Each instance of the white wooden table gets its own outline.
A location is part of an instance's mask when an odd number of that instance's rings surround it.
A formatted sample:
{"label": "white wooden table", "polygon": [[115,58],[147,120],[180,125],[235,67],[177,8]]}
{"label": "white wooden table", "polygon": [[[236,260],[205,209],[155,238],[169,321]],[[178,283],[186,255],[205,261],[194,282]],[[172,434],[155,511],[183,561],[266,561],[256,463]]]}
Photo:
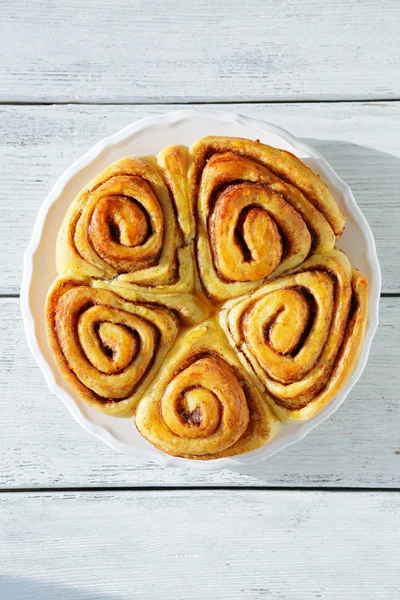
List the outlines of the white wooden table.
{"label": "white wooden table", "polygon": [[[68,0],[64,2],[7,0],[0,3],[0,181],[2,265],[0,271],[1,416],[0,421],[0,600],[129,600],[133,598],[182,599],[393,599],[400,598],[400,335],[400,262],[398,258],[400,214],[400,3],[396,0],[328,1],[294,0],[214,0],[190,1]],[[245,472],[205,472],[165,469],[116,454],[79,428],[48,389],[28,350],[23,333],[18,297],[23,255],[41,202],[63,170],[97,141],[142,116],[170,110],[189,102],[268,119],[315,145],[351,187],[374,232],[383,272],[381,323],[365,373],[341,409],[300,444]]]}

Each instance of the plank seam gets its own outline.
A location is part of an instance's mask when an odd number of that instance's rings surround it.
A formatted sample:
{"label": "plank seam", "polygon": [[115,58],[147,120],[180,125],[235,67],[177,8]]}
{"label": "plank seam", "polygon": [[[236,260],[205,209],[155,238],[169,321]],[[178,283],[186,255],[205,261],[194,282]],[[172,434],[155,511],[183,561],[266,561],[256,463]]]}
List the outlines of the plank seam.
{"label": "plank seam", "polygon": [[121,106],[174,105],[229,105],[236,104],[241,105],[264,104],[320,104],[333,103],[337,104],[354,103],[373,103],[377,102],[392,103],[400,102],[400,97],[388,98],[366,98],[361,97],[350,99],[305,99],[289,100],[273,99],[269,100],[265,99],[226,99],[222,100],[214,99],[201,100],[191,99],[172,99],[174,98],[137,100],[133,101],[117,100],[113,99],[109,101],[105,100],[99,101],[93,100],[77,101],[73,100],[57,101],[51,100],[47,101],[23,100],[0,100],[0,106],[48,106],[71,105],[90,105]]}
{"label": "plank seam", "polygon": [[302,487],[294,486],[234,486],[213,485],[209,486],[167,486],[163,487],[151,486],[131,486],[71,487],[9,488],[0,488],[0,495],[9,493],[14,494],[55,493],[78,493],[137,492],[144,492],[199,491],[258,491],[279,492],[283,491],[320,492],[326,492],[333,493],[337,492],[350,493],[400,493],[400,487],[337,487],[329,486],[325,487],[317,486],[306,486]]}
{"label": "plank seam", "polygon": [[399,297],[400,295],[400,293],[396,292],[382,292],[380,297],[382,298]]}

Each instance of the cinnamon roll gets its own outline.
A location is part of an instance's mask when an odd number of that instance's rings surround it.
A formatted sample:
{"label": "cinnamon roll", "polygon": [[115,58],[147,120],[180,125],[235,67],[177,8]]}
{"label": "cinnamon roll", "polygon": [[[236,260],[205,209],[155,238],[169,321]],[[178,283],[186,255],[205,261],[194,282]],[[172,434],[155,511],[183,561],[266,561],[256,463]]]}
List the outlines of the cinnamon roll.
{"label": "cinnamon roll", "polygon": [[56,251],[58,276],[48,294],[46,309],[47,340],[63,377],[86,403],[110,416],[133,416],[138,430],[149,442],[166,453],[202,461],[247,453],[273,440],[282,421],[305,421],[315,416],[339,391],[353,371],[361,349],[367,321],[368,282],[334,246],[343,231],[345,219],[328,188],[300,159],[285,151],[247,139],[209,136],[195,142],[190,148],[181,145],[167,146],[155,157],[126,157],[108,166],[79,193],[68,210],[59,233]]}
{"label": "cinnamon roll", "polygon": [[193,286],[193,268],[190,250],[184,243],[183,234],[179,226],[173,202],[162,172],[154,157],[136,157],[132,156],[120,160],[107,167],[80,192],[68,210],[59,233],[56,256],[58,272],[105,279],[114,278],[143,287],[161,287],[168,292],[189,291]]}
{"label": "cinnamon roll", "polygon": [[364,276],[351,266],[344,252],[335,250],[326,254],[313,256],[291,272],[268,283],[252,294],[227,302],[220,314],[220,323],[247,370],[258,377],[265,387],[267,398],[276,416],[283,421],[305,421],[315,416],[338,392],[352,373],[361,349],[366,326],[368,302],[368,285]]}
{"label": "cinnamon roll", "polygon": [[177,335],[179,322],[175,312],[159,305],[140,301],[128,302],[112,291],[92,287],[90,280],[80,280],[67,277],[59,277],[52,286],[47,297],[46,320],[48,342],[61,373],[77,394],[96,409],[113,416],[126,417],[132,415],[136,405],[157,372]]}
{"label": "cinnamon roll", "polygon": [[271,440],[279,430],[279,423],[261,396],[258,383],[244,371],[222,332],[214,321],[207,321],[179,337],[165,360],[162,372],[138,406],[135,420],[139,432],[159,449],[176,456],[205,460],[241,454],[256,449]]}
{"label": "cinnamon roll", "polygon": [[345,219],[327,187],[317,175],[295,156],[287,152],[256,142],[239,138],[207,137],[196,141],[190,148],[191,164],[189,171],[190,199],[197,221],[197,264],[203,288],[213,302],[219,302],[245,293],[257,288],[268,278],[277,276],[303,262],[310,253],[330,252],[344,228]]}

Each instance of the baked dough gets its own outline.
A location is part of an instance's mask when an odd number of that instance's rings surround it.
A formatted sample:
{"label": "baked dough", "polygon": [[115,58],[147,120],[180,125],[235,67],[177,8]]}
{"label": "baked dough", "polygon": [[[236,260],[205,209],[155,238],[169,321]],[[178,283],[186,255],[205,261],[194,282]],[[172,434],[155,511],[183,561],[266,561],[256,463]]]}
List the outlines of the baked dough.
{"label": "baked dough", "polygon": [[55,281],[48,294],[46,308],[46,325],[48,342],[59,369],[66,380],[77,394],[89,404],[98,410],[112,416],[127,417],[132,415],[137,404],[161,365],[178,332],[179,320],[174,311],[159,305],[139,300],[128,302],[113,292],[91,286],[91,282],[62,276]]}
{"label": "baked dough", "polygon": [[56,250],[58,276],[47,296],[46,313],[47,338],[59,370],[75,392],[88,404],[113,417],[133,417],[139,431],[156,447],[172,455],[206,460],[247,453],[269,442],[278,433],[281,421],[306,421],[320,412],[348,380],[358,359],[366,327],[368,307],[368,285],[364,276],[351,267],[346,255],[334,248],[346,221],[324,181],[293,154],[247,139],[210,136],[197,141],[189,148],[180,144],[166,147],[156,156],[127,156],[104,169],[74,198],[61,225]]}
{"label": "baked dough", "polygon": [[69,207],[61,227],[56,245],[56,263],[58,272],[105,279],[113,278],[145,288],[163,287],[166,292],[175,293],[190,291],[194,284],[194,271],[190,248],[185,245],[184,236],[179,226],[173,202],[163,175],[154,157],[148,156],[136,157],[132,156],[121,159],[108,166],[81,191]]}
{"label": "baked dough", "polygon": [[255,292],[238,299],[227,302],[220,313],[220,323],[247,370],[255,374],[264,385],[267,399],[278,418],[283,421],[305,421],[315,416],[337,393],[349,378],[360,353],[366,327],[368,306],[368,285],[364,276],[350,266],[350,262],[342,251],[335,250],[323,255],[315,255],[291,272],[268,283]]}
{"label": "baked dough", "polygon": [[139,405],[136,416],[136,425],[141,434],[158,448],[172,455],[195,459],[213,459],[245,453],[260,447],[272,439],[278,432],[280,425],[263,399],[257,381],[247,375],[218,325],[210,320],[188,331],[179,337],[169,353],[155,384]]}
{"label": "baked dough", "polygon": [[213,137],[200,139],[190,147],[191,164],[189,172],[191,201],[197,220],[197,241],[196,246],[198,269],[204,291],[213,302],[217,303],[256,289],[269,278],[277,276],[303,262],[310,253],[330,252],[343,230],[345,219],[327,187],[318,176],[294,155],[260,143],[238,138]]}

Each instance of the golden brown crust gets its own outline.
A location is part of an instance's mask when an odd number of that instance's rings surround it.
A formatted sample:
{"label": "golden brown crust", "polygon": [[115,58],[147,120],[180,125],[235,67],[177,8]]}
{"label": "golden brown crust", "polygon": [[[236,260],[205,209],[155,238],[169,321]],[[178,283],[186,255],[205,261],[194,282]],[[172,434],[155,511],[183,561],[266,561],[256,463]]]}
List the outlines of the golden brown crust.
{"label": "golden brown crust", "polygon": [[306,421],[316,415],[334,396],[350,376],[361,349],[366,325],[368,301],[368,285],[366,280],[356,269],[352,272],[350,264],[343,252],[335,250],[323,255],[315,255],[288,274],[268,283],[254,293],[226,303],[220,314],[220,322],[232,345],[238,352],[245,367],[262,381],[271,406],[280,420]]}
{"label": "golden brown crust", "polygon": [[287,152],[245,139],[210,136],[194,143],[190,149],[192,160],[189,172],[191,201],[195,209],[197,224],[197,239],[196,246],[198,267],[203,288],[211,300],[217,303],[256,289],[269,278],[277,276],[303,262],[311,252],[325,252],[333,250],[335,237],[339,237],[344,227],[344,217],[326,186],[318,176],[296,157]]}
{"label": "golden brown crust", "polygon": [[229,152],[250,158],[266,166],[281,179],[290,183],[301,191],[320,212],[325,215],[336,236],[340,237],[343,231],[345,223],[345,217],[337,205],[325,183],[302,161],[290,152],[278,149],[259,142],[241,138],[218,136],[209,136],[197,140],[189,149],[195,163],[191,172],[193,178],[191,182],[198,186],[205,163],[214,154]]}
{"label": "golden brown crust", "polygon": [[181,231],[183,232],[186,243],[190,244],[193,240],[195,233],[195,220],[192,206],[190,204],[188,190],[188,175],[191,159],[188,148],[182,145],[167,146],[157,154],[157,160],[158,164],[162,170],[166,181],[171,193]]}
{"label": "golden brown crust", "polygon": [[119,295],[123,299],[133,302],[140,301],[167,308],[179,316],[180,325],[184,327],[198,324],[206,319],[209,314],[209,307],[206,301],[200,297],[190,293],[163,293],[159,288],[152,292],[148,292],[137,286],[133,286],[117,280],[103,281],[105,280],[92,280],[91,285],[96,288],[100,288],[112,291]]}
{"label": "golden brown crust", "polygon": [[[66,213],[57,241],[57,272],[107,279],[119,276],[119,280],[150,289],[156,286],[163,286],[165,290],[170,292],[189,291],[193,288],[193,271],[190,249],[185,246],[170,194],[162,173],[154,157],[137,157],[131,156],[117,161],[105,169],[86,186],[74,200]],[[186,279],[182,286],[182,278]]]}
{"label": "golden brown crust", "polygon": [[49,292],[46,307],[47,338],[60,372],[78,395],[91,406],[111,416],[134,416],[138,430],[155,446],[170,454],[201,461],[248,453],[269,442],[279,432],[279,421],[303,421],[312,418],[334,397],[351,374],[358,359],[366,327],[369,288],[364,276],[352,269],[344,253],[334,250],[335,240],[342,234],[345,219],[324,182],[299,159],[287,152],[246,139],[209,136],[188,147],[178,145],[165,147],[156,157],[126,157],[108,166],[79,193],[66,213],[57,242],[57,278]]}
{"label": "golden brown crust", "polygon": [[178,332],[178,319],[172,311],[158,305],[142,301],[128,302],[113,292],[92,287],[90,279],[80,280],[61,276],[54,283],[47,296],[46,313],[46,329],[48,342],[59,369],[66,380],[78,395],[97,410],[113,416],[125,417],[133,415],[136,405],[161,365]]}
{"label": "golden brown crust", "polygon": [[157,380],[140,403],[136,415],[136,425],[142,435],[158,448],[172,455],[196,459],[207,460],[249,452],[271,440],[279,429],[279,424],[260,395],[256,381],[246,375],[218,325],[213,321],[207,321],[179,337],[170,351]]}

